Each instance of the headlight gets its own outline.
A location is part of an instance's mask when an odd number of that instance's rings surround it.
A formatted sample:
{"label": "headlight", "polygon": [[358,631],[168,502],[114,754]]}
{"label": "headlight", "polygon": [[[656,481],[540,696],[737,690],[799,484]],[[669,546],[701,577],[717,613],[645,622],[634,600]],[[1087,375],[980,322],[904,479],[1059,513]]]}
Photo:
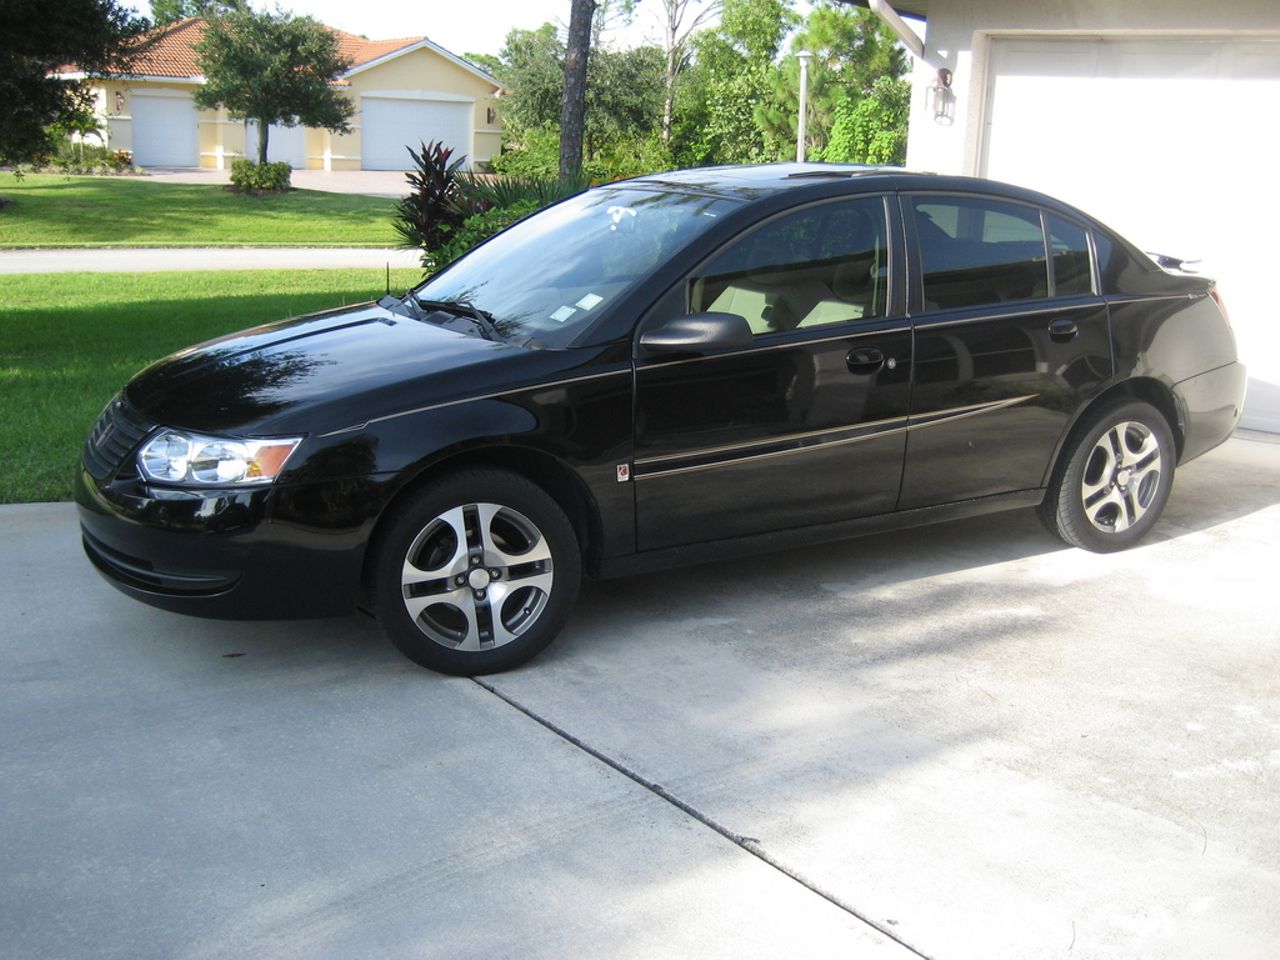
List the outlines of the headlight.
{"label": "headlight", "polygon": [[137,462],[145,478],[158,482],[196,486],[213,486],[270,483],[280,473],[289,457],[300,442],[302,438],[281,438],[261,440],[248,440],[214,437],[167,429],[153,436],[138,452]]}

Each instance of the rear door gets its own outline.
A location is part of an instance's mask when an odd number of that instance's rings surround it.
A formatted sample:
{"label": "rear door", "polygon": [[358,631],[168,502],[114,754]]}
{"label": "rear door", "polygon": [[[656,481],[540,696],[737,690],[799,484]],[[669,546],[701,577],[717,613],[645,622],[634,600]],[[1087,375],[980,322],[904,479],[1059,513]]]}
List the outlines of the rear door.
{"label": "rear door", "polygon": [[1087,231],[1082,225],[1030,205],[982,195],[921,193],[902,198],[912,262],[911,298],[916,349],[911,411],[900,508],[905,509],[1043,487],[1053,450],[1075,410],[1102,387],[1112,371],[1107,309],[1097,290]]}
{"label": "rear door", "polygon": [[792,528],[893,510],[901,477],[911,365],[911,338],[901,281],[893,282],[901,256],[900,234],[890,226],[888,199],[874,196],[823,202],[780,215],[747,232],[688,277],[671,312],[724,311],[745,317],[755,334],[751,347],[726,354],[685,358],[642,358],[637,362],[636,456],[634,472],[639,546],[645,550]]}

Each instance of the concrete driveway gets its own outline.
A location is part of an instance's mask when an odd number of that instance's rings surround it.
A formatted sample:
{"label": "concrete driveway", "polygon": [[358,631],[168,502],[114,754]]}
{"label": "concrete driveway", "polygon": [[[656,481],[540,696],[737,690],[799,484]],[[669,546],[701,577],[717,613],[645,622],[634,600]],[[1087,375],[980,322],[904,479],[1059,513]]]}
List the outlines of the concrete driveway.
{"label": "concrete driveway", "polygon": [[1165,519],[1144,547],[1103,557],[1062,548],[1027,511],[759,558],[588,586],[565,635],[528,668],[479,682],[433,676],[398,658],[367,620],[220,624],[186,619],[134,604],[101,582],[80,554],[73,510],[67,504],[0,508],[0,851],[0,955],[10,957],[634,957],[1273,958],[1280,939],[1280,637],[1275,572],[1280,533],[1280,444],[1238,438],[1180,472]]}

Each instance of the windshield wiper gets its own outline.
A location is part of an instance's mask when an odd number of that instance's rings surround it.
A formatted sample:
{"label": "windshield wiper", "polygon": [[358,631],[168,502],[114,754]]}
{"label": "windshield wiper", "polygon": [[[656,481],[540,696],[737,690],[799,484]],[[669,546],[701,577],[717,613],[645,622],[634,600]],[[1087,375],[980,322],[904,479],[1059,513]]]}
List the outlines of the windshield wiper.
{"label": "windshield wiper", "polygon": [[459,300],[431,300],[420,298],[410,290],[407,297],[417,306],[427,310],[435,310],[447,312],[473,321],[486,339],[498,342],[502,337],[491,314],[476,307],[467,301]]}

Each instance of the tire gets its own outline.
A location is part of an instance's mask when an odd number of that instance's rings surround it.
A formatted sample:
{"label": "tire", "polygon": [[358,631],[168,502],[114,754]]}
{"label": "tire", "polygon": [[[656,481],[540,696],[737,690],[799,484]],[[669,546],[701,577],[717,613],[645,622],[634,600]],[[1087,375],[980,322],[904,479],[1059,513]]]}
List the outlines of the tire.
{"label": "tire", "polygon": [[430,484],[393,509],[374,544],[372,597],[375,613],[386,635],[400,652],[423,667],[446,674],[469,676],[508,670],[534,657],[559,634],[576,600],[580,584],[581,558],[575,531],[560,506],[538,486],[518,475],[499,470],[476,469],[450,475]]}
{"label": "tire", "polygon": [[1158,410],[1143,401],[1128,400],[1102,408],[1085,422],[1055,473],[1040,509],[1040,517],[1049,530],[1071,545],[1095,552],[1112,552],[1125,549],[1142,539],[1157,522],[1172,489],[1177,454],[1170,427]]}

